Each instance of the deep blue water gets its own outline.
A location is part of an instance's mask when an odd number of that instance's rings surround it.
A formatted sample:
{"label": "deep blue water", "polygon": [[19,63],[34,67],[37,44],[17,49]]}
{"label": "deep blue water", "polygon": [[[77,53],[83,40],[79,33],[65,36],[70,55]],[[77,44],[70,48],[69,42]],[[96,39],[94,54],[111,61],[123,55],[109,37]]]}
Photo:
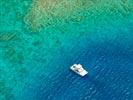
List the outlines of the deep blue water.
{"label": "deep blue water", "polygon": [[[63,53],[59,55],[59,57],[54,60],[50,62],[49,67],[53,70],[45,69],[43,72],[42,70],[38,72],[37,77],[35,84],[32,84],[28,89],[28,93],[25,94],[28,95],[24,98],[29,98],[29,97],[33,100],[132,100],[133,95],[133,77],[132,79],[133,71],[133,58],[132,47],[127,46],[119,41],[110,41],[104,40],[106,41],[99,43],[95,42],[91,43],[91,41],[82,41],[83,44],[81,44],[70,50],[72,54],[68,55],[67,53]],[[75,63],[80,63],[88,70],[89,74],[83,78],[70,71],[69,68],[70,64],[71,65]]]}

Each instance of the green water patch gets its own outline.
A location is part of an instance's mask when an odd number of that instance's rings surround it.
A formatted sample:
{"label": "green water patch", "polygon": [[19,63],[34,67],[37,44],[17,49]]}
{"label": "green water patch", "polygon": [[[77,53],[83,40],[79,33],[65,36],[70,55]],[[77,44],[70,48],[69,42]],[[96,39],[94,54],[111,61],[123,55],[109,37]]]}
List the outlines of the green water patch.
{"label": "green water patch", "polygon": [[[69,32],[72,29],[68,26],[74,26],[78,27],[80,23],[84,22],[85,21],[89,24],[94,23],[94,27],[98,24],[100,25],[104,23],[110,24],[108,23],[113,20],[114,21],[121,20],[121,18],[125,18],[129,16],[130,16],[133,11],[133,4],[130,2],[121,0],[115,1],[116,0],[108,1],[104,0],[100,1],[98,0],[94,2],[95,1],[89,0],[83,0],[85,1],[79,0],[71,0],[73,1],[67,0],[37,0],[39,1],[34,0],[32,5],[27,14],[25,17],[25,22],[28,26],[31,31],[39,31],[44,28],[54,28],[58,29],[63,30],[64,27],[69,30],[69,31],[66,31],[67,34],[71,34],[67,32]],[[89,29],[89,26],[88,27]]]}
{"label": "green water patch", "polygon": [[13,46],[12,48],[11,45],[9,46],[7,46],[5,52],[5,58],[7,58],[12,62],[18,63],[22,63],[24,59],[22,51],[20,52],[16,51]]}
{"label": "green water patch", "polygon": [[5,33],[1,32],[0,35],[0,42],[8,42],[17,38],[17,34],[14,32],[15,33],[9,32],[6,33],[4,32]]}
{"label": "green water patch", "polygon": [[22,59],[23,58],[22,55],[23,54],[21,50],[23,46],[22,42],[23,42],[19,34],[20,33],[15,31],[13,32],[1,32],[0,37],[0,42],[2,49],[4,53],[3,53],[5,58],[9,59],[10,61],[14,62],[17,61],[15,62],[20,62]]}
{"label": "green water patch", "polygon": [[14,97],[13,92],[12,94],[12,89],[10,87],[6,86],[6,84],[2,81],[0,79],[0,99],[3,100],[15,100]]}
{"label": "green water patch", "polygon": [[[71,19],[72,20],[75,21],[79,21],[83,19],[83,16],[76,16],[76,14],[78,14],[81,10],[81,6],[83,6],[84,5],[82,1],[78,0],[72,0],[74,1],[66,0],[40,0],[36,1],[33,1],[33,3],[30,9],[29,10],[29,11],[25,17],[25,21],[26,23],[32,31],[37,31],[42,28],[45,27],[53,27],[59,25],[61,25],[65,23],[69,23]],[[85,0],[86,2],[88,1],[86,0]],[[89,2],[91,2],[90,0]]]}
{"label": "green water patch", "polygon": [[[33,46],[34,45],[38,48],[45,48],[44,52],[49,52],[49,55],[55,54],[56,56],[57,51],[59,51],[61,47],[68,49],[73,45],[77,46],[76,45],[82,37],[83,40],[86,36],[89,39],[100,42],[101,41],[102,42],[106,39],[111,39],[109,40],[116,39],[120,35],[118,31],[119,30],[130,29],[126,26],[131,23],[133,22],[129,19],[132,19],[133,11],[133,3],[130,1],[124,1],[120,0],[116,1],[108,1],[104,0],[100,1],[98,0],[94,1],[90,0],[83,0],[85,1],[79,0],[72,0],[74,1],[66,0],[55,0],[57,1],[49,0],[50,1],[44,0],[40,0],[36,1],[33,1],[33,2],[27,13],[27,14],[24,19],[28,29],[29,30],[36,35],[29,34],[34,38]],[[35,38],[38,37],[40,38]]]}
{"label": "green water patch", "polygon": [[26,42],[25,40],[24,40],[22,35],[18,32],[14,31],[15,32],[2,32],[0,35],[0,45],[2,54],[1,57],[0,61],[1,63],[1,71],[7,70],[11,70],[8,72],[3,73],[8,75],[6,76],[5,74],[5,78],[7,78],[8,82],[10,77],[13,81],[15,79],[18,80],[15,78],[19,78],[19,80],[19,82],[21,78],[23,81],[23,77],[27,74],[27,69],[24,63],[26,58],[27,58],[26,53],[27,55],[26,49],[27,51],[26,44],[25,46]]}
{"label": "green water patch", "polygon": [[15,31],[13,30],[18,31],[22,31],[23,25],[23,18],[25,15],[27,8],[28,7],[29,7],[31,0],[25,1],[27,0],[16,0],[18,1],[14,0],[10,1],[4,0],[0,0],[1,4],[0,2],[0,28],[1,26],[0,31],[4,32],[5,31]]}

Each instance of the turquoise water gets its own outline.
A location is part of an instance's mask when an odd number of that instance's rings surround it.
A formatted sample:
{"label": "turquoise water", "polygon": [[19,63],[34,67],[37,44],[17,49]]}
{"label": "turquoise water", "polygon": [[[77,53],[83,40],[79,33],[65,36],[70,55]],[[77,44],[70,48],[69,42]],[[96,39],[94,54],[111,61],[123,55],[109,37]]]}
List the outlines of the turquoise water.
{"label": "turquoise water", "polygon": [[[133,25],[133,1],[131,0],[69,0],[14,0],[10,1],[4,0],[0,0],[1,4],[0,5],[0,100],[132,100],[133,96]],[[75,63],[81,63],[89,73],[86,77],[82,78],[70,71],[69,67]]]}

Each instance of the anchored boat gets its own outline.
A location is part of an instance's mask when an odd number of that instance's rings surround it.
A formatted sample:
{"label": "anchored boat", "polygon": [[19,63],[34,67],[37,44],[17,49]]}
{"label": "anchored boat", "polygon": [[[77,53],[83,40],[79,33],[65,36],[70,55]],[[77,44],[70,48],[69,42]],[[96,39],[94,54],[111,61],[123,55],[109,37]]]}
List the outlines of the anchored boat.
{"label": "anchored boat", "polygon": [[81,64],[75,64],[71,66],[70,69],[79,75],[83,77],[84,76],[89,73],[83,68]]}

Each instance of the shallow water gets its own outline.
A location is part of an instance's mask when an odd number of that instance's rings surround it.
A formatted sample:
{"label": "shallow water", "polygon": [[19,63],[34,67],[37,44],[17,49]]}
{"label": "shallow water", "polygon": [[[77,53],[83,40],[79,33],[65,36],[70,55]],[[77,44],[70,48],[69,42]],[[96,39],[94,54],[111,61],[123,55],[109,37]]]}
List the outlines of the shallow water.
{"label": "shallow water", "polygon": [[[0,55],[0,100],[132,100],[133,96],[133,45],[133,0],[113,0],[109,1],[105,0],[95,0],[97,1],[89,0],[42,0],[34,0],[30,1],[14,0],[11,1],[1,0],[0,9]],[[69,70],[69,67],[75,63],[79,63],[83,65],[85,69],[89,72],[88,75],[82,78],[77,75]]]}

